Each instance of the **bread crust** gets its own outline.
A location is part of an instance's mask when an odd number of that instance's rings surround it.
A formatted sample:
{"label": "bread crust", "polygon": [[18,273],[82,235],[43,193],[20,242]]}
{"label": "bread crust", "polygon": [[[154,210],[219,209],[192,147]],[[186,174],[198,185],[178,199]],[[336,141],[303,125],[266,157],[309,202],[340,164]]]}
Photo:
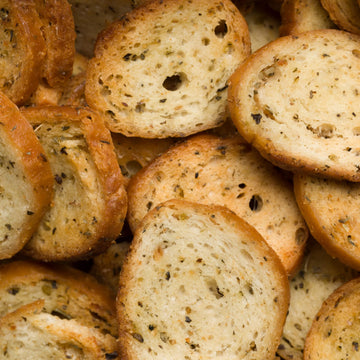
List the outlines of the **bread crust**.
{"label": "bread crust", "polygon": [[43,308],[44,302],[40,300],[23,306],[15,311],[6,315],[0,319],[0,346],[2,354],[7,358],[17,358],[26,356],[29,360],[54,358],[61,359],[66,359],[73,356],[88,360],[108,359],[111,355],[111,359],[117,359],[116,342],[111,336],[102,334],[96,329],[87,327],[73,320],[68,320],[60,319],[50,314],[45,313]]}
{"label": "bread crust", "polygon": [[[23,194],[24,199],[19,203],[14,203],[10,194],[10,204],[11,208],[17,209],[16,215],[9,215],[20,219],[18,227],[11,224],[15,219],[7,217],[6,207],[9,206],[4,200],[1,220],[3,229],[7,228],[9,231],[5,233],[0,246],[0,259],[9,258],[22,249],[22,248],[30,238],[37,228],[52,199],[53,175],[44,150],[36,136],[32,128],[16,106],[4,94],[0,92],[0,105],[1,109],[0,116],[0,143],[4,146],[3,150],[4,152],[1,163],[2,175],[4,181],[7,174],[11,177],[8,182],[14,186],[18,185],[19,181],[11,172],[12,169],[18,169],[19,173],[24,177],[24,181],[28,186],[28,193]],[[1,192],[6,199],[6,189],[5,187]],[[8,167],[10,162],[11,167]]]}
{"label": "bread crust", "polygon": [[303,360],[303,352],[306,336],[316,315],[325,299],[340,286],[346,282],[358,276],[359,274],[336,259],[330,257],[320,245],[320,244],[313,240],[308,243],[307,252],[301,267],[297,274],[290,281],[290,303],[289,310],[283,330],[281,342],[276,353],[284,360]]}
{"label": "bread crust", "polygon": [[324,302],[321,308],[315,318],[306,339],[304,353],[304,360],[337,359],[347,358],[355,360],[358,356],[358,341],[359,325],[357,320],[359,316],[360,296],[360,278],[356,278],[343,285],[333,292]]}
{"label": "bread crust", "polygon": [[[98,114],[86,108],[60,107],[45,107],[23,108],[22,113],[34,127],[40,126],[37,132],[42,131],[41,126],[53,128],[55,138],[60,135],[59,140],[64,142],[65,150],[62,151],[57,143],[47,143],[46,130],[40,138],[47,147],[48,151],[52,156],[50,162],[52,166],[56,166],[60,160],[73,166],[73,173],[69,173],[68,177],[77,176],[80,186],[87,188],[86,198],[93,197],[94,204],[83,198],[63,199],[60,194],[63,188],[62,182],[70,181],[55,174],[57,197],[51,210],[44,218],[38,230],[24,249],[25,253],[38,259],[48,261],[77,259],[89,257],[106,249],[121,233],[127,209],[127,196],[122,175],[115,154],[110,132],[106,128]],[[85,216],[79,228],[75,225],[71,225],[60,215],[64,204],[72,208],[72,213],[80,217]],[[67,137],[74,140],[74,151],[79,151],[79,160],[71,154],[67,159],[66,146]],[[86,147],[88,165],[84,164],[81,153],[82,146]],[[79,205],[86,200],[91,209],[76,210]],[[84,144],[76,148],[76,132],[79,139],[84,139]],[[53,231],[48,231],[50,226]],[[66,135],[64,131],[70,131]],[[85,230],[88,225],[89,230]],[[55,150],[51,147],[55,146]]]}
{"label": "bread crust", "polygon": [[227,89],[227,80],[234,70],[250,53],[250,40],[246,21],[231,1],[216,1],[210,4],[205,0],[197,0],[192,2],[172,0],[164,1],[150,1],[128,13],[124,18],[111,24],[99,34],[95,48],[95,56],[89,61],[85,91],[86,100],[89,106],[101,112],[106,117],[107,125],[111,131],[121,133],[127,136],[135,136],[149,138],[182,137],[221,125],[225,120]]}
{"label": "bread crust", "polygon": [[321,0],[321,3],[324,8],[328,12],[331,19],[339,28],[356,34],[360,34],[360,20],[359,22],[360,14],[360,8],[357,0]]}
{"label": "bread crust", "polygon": [[[153,358],[183,358],[187,356],[192,359],[214,358],[216,348],[218,358],[244,358],[249,351],[252,359],[273,359],[286,315],[289,297],[287,276],[279,259],[258,233],[251,226],[224,207],[202,205],[181,200],[172,200],[160,205],[147,214],[135,232],[133,241],[120,276],[120,288],[117,300],[117,307],[119,322],[119,351],[123,359],[140,359],[150,352]],[[259,273],[255,275],[250,265],[253,261],[257,264],[259,272],[264,275],[267,267],[271,278],[274,294],[268,294],[269,288],[263,290],[262,306],[268,305],[273,309],[260,309],[255,305],[257,314],[271,314],[272,321],[267,315],[260,320],[248,313],[253,304],[249,300],[247,309],[230,309],[232,320],[237,323],[249,317],[248,327],[254,326],[261,341],[252,338],[250,329],[241,330],[225,320],[229,305],[235,307],[243,301],[239,298],[231,298],[232,290],[246,297],[245,291],[237,288],[243,282],[257,280],[251,292],[256,293],[262,285],[269,284]],[[229,281],[238,275],[240,284],[233,283],[234,289],[229,289],[222,281]],[[270,340],[264,338],[263,327],[265,327]],[[213,274],[211,269],[217,269],[220,278]],[[231,262],[231,275],[226,269]],[[230,332],[227,326],[234,326]],[[219,250],[218,245],[224,252]]]}
{"label": "bread crust", "polygon": [[[358,182],[360,179],[357,132],[359,115],[356,90],[347,91],[356,87],[359,79],[356,78],[360,64],[360,59],[357,54],[360,38],[356,35],[338,30],[326,29],[306,32],[298,35],[281,37],[254,53],[239,67],[230,80],[229,93],[229,106],[232,118],[239,132],[245,139],[256,147],[262,155],[274,164],[288,170],[305,172],[330,177]],[[338,51],[338,44],[343,47]],[[346,69],[351,66],[351,73]],[[343,61],[342,67],[337,66]]]}
{"label": "bread crust", "polygon": [[327,11],[323,8],[320,0],[286,0],[282,3],[281,10],[281,25],[279,29],[280,36],[295,35],[302,32],[320,29],[335,28],[337,27],[331,20]]}
{"label": "bread crust", "polygon": [[329,179],[322,179],[311,176],[297,174],[294,178],[294,189],[296,198],[300,209],[306,221],[313,236],[326,250],[330,255],[337,258],[345,264],[359,271],[360,269],[359,229],[358,218],[358,199],[360,192],[359,184],[345,181],[337,181]]}
{"label": "bread crust", "polygon": [[130,227],[134,231],[146,213],[160,203],[173,198],[183,199],[206,204],[216,204],[226,206],[255,227],[268,243],[275,250],[282,261],[289,275],[294,274],[301,262],[308,235],[308,229],[295,201],[292,184],[280,172],[264,159],[239,136],[227,138],[201,134],[173,146],[142,169],[131,179],[128,188],[129,207],[127,217]]}
{"label": "bread crust", "polygon": [[43,32],[46,45],[46,57],[42,71],[42,75],[50,86],[54,87],[62,84],[69,79],[72,73],[75,53],[75,27],[71,7],[67,0],[49,0],[45,1],[39,0],[34,0],[36,3],[36,8],[42,23],[41,28]]}
{"label": "bread crust", "polygon": [[[44,300],[43,306],[46,312],[55,314],[60,313],[64,319],[74,319],[85,326],[97,328],[102,332],[111,334],[114,338],[117,337],[117,325],[115,317],[115,305],[113,296],[107,287],[101,284],[92,276],[84,272],[63,264],[48,264],[27,260],[18,260],[0,265],[0,316],[4,316],[7,313],[14,311],[20,307],[38,300]],[[52,293],[58,293],[58,298],[52,297]],[[64,294],[61,289],[66,289]]]}
{"label": "bread crust", "polygon": [[33,1],[11,0],[5,2],[1,10],[2,23],[1,28],[2,38],[0,39],[1,43],[1,55],[0,59],[1,77],[0,88],[15,104],[22,105],[27,101],[39,83],[41,74],[41,70],[46,53],[44,40],[40,29],[41,23]]}

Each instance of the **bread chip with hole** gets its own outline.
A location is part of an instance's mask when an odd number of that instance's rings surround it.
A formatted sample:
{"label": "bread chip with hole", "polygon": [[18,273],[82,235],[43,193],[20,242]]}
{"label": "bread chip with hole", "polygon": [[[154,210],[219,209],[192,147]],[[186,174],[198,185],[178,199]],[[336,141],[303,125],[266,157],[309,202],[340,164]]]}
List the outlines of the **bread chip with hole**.
{"label": "bread chip with hole", "polygon": [[109,129],[127,136],[150,138],[182,137],[221,125],[225,120],[228,79],[239,64],[250,54],[250,42],[248,29],[245,19],[231,1],[213,1],[199,0],[193,1],[156,0],[146,3],[130,12],[122,19],[108,26],[98,37],[95,48],[95,55],[89,62],[85,92],[88,105],[105,115]]}

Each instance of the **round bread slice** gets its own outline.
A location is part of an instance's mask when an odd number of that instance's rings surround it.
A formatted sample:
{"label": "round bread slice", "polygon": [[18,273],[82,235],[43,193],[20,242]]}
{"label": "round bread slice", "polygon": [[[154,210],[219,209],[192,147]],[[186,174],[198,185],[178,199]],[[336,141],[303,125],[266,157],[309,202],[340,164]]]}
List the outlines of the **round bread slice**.
{"label": "round bread slice", "polygon": [[130,181],[128,188],[128,220],[130,227],[134,231],[148,211],[160,203],[174,198],[183,199],[200,203],[226,206],[254,227],[277,253],[289,275],[294,273],[300,264],[308,235],[308,229],[295,200],[292,183],[285,178],[281,172],[270,163],[265,160],[247,143],[238,136],[229,138],[223,138],[202,134],[175,145],[154,160],[135,175]]}
{"label": "round bread slice", "polygon": [[110,133],[97,113],[85,108],[65,107],[34,107],[22,109],[22,113],[34,127],[37,135],[44,148],[53,172],[55,180],[53,204],[43,217],[38,228],[24,249],[24,253],[34,258],[46,261],[75,260],[87,258],[104,250],[120,235],[126,214],[127,208],[127,197],[123,178],[116,157]]}
{"label": "round bread slice", "polygon": [[117,337],[117,323],[115,317],[115,305],[112,294],[105,286],[101,284],[92,276],[82,271],[60,264],[46,264],[30,261],[18,260],[0,265],[0,317],[16,310],[24,305],[40,300],[44,301],[43,307],[46,312],[61,319],[74,320],[85,326],[98,329],[102,333]]}
{"label": "round bread slice", "polygon": [[325,251],[316,241],[312,241],[309,245],[308,250],[301,267],[297,274],[290,281],[290,303],[289,310],[283,330],[281,342],[276,353],[284,360],[303,360],[303,352],[306,336],[311,327],[312,322],[325,299],[341,285],[359,275],[357,272],[346,266],[336,259],[331,258]]}
{"label": "round bread slice", "polygon": [[358,100],[358,85],[360,81],[360,37],[340,30],[326,29],[310,31],[294,36],[285,36],[277,39],[254,53],[238,69],[231,78],[229,92],[229,105],[232,118],[241,135],[258,149],[262,155],[276,165],[289,170],[304,172],[353,181],[360,181],[360,150],[358,136],[360,132],[360,104]]}
{"label": "round bread slice", "polygon": [[13,312],[8,314],[0,319],[0,352],[2,360],[9,359],[47,360],[51,359],[64,360],[68,359],[101,360],[118,359],[118,353],[116,349],[116,340],[111,336],[102,334],[95,328],[91,328],[80,324],[73,320],[61,319],[43,311],[43,301],[40,300],[24,306]]}
{"label": "round bread slice", "polygon": [[127,136],[150,138],[181,137],[219,126],[224,122],[224,115],[226,111],[227,83],[229,77],[237,67],[250,54],[250,42],[248,29],[245,19],[230,0],[209,2],[205,0],[188,1],[184,0],[155,0],[146,3],[130,12],[122,19],[108,26],[98,37],[95,48],[95,56],[89,62],[85,92],[87,103],[106,116],[108,128],[112,131],[121,133]]}
{"label": "round bread slice", "polygon": [[314,320],[306,339],[304,353],[304,360],[318,360],[329,359],[333,360],[352,359],[352,360],[359,359],[359,342],[360,324],[359,320],[360,316],[360,278],[356,278],[348,282],[337,289],[326,299]]}
{"label": "round bread slice", "polygon": [[321,0],[321,5],[325,8],[333,22],[340,28],[353,33],[360,34],[360,8],[357,0]]}
{"label": "round bread slice", "polygon": [[360,270],[360,219],[359,215],[360,203],[360,184],[346,181],[337,181],[330,179],[324,179],[305,175],[297,174],[294,178],[294,188],[298,205],[308,225],[310,231],[313,236],[326,250],[332,256],[338,258],[344,263],[357,270]]}
{"label": "round bread slice", "polygon": [[119,348],[121,357],[125,359],[182,359],[235,359],[272,360],[280,340],[282,328],[288,307],[289,295],[287,275],[278,257],[257,232],[243,220],[224,207],[202,205],[181,200],[172,200],[158,206],[146,216],[134,235],[134,239],[120,275],[120,288],[117,300],[117,307],[119,322]]}
{"label": "round bread slice", "polygon": [[285,0],[281,7],[281,25],[279,29],[280,36],[300,34],[298,33],[320,29],[325,29],[336,28],[336,25],[331,20],[327,11],[323,7],[320,0]]}
{"label": "round bread slice", "polygon": [[46,51],[46,47],[41,30],[41,21],[36,10],[34,1],[16,1],[6,0],[1,2],[0,15],[0,91],[4,92],[12,101],[19,105],[28,100],[40,81],[42,67],[44,62]]}
{"label": "round bread slice", "polygon": [[53,175],[44,150],[28,122],[16,106],[4,94],[0,92],[0,201],[0,259],[9,258],[21,250],[37,228],[52,199]]}

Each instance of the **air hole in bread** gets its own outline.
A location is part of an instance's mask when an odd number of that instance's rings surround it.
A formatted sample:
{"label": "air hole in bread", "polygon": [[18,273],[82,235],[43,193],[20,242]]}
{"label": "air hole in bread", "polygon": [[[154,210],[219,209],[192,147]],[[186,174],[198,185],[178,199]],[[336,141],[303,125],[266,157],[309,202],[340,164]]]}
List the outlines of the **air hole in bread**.
{"label": "air hole in bread", "polygon": [[186,75],[182,73],[178,74],[177,74],[170,76],[169,76],[164,80],[163,84],[162,84],[165,89],[169,91],[175,91],[180,89],[186,79]]}
{"label": "air hole in bread", "polygon": [[243,249],[242,248],[241,252],[244,257],[251,261],[255,261],[254,260],[250,253],[247,251]]}
{"label": "air hole in bread", "polygon": [[224,38],[228,31],[227,25],[225,20],[220,20],[217,26],[215,27],[214,32],[216,36],[220,38]]}
{"label": "air hole in bread", "polygon": [[316,129],[316,131],[319,137],[322,137],[326,139],[333,137],[335,127],[331,124],[327,124],[326,123],[319,125]]}
{"label": "air hole in bread", "polygon": [[353,133],[355,136],[359,136],[360,134],[360,127],[356,127],[354,128],[353,129]]}
{"label": "air hole in bread", "polygon": [[211,41],[207,38],[203,38],[202,41],[203,45],[208,46],[210,42]]}
{"label": "air hole in bread", "polygon": [[263,201],[261,197],[258,195],[253,195],[249,202],[249,206],[252,211],[257,212],[261,210],[263,205]]}
{"label": "air hole in bread", "polygon": [[207,285],[211,293],[218,299],[222,298],[224,295],[220,290],[216,281],[214,278],[209,278],[206,280],[207,284]]}
{"label": "air hole in bread", "polygon": [[297,244],[301,244],[305,241],[307,237],[307,233],[305,229],[301,227],[297,229],[295,233],[295,240]]}

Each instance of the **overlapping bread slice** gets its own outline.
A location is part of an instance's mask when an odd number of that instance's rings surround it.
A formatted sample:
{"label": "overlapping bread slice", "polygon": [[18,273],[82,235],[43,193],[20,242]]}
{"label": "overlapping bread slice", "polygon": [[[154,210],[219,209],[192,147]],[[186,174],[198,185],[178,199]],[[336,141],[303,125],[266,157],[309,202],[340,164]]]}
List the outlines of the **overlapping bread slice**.
{"label": "overlapping bread slice", "polygon": [[360,76],[359,36],[338,30],[327,29],[310,31],[293,36],[285,36],[277,39],[254,53],[240,66],[231,79],[229,93],[229,104],[232,118],[241,135],[258,149],[263,156],[278,166],[295,171],[301,171],[355,181],[360,181],[359,158],[360,103],[358,99]]}
{"label": "overlapping bread slice", "polygon": [[76,31],[76,50],[85,56],[92,57],[95,43],[98,35],[108,24],[120,18],[130,11],[136,6],[145,1],[143,0],[120,0],[116,1],[110,0],[102,0],[101,2],[94,0],[68,0],[72,7]]}
{"label": "overlapping bread slice", "polygon": [[333,22],[340,28],[353,33],[360,34],[360,19],[359,21],[360,13],[360,7],[357,0],[321,0],[321,5],[325,8]]}
{"label": "overlapping bread slice", "polygon": [[251,49],[253,52],[279,36],[280,17],[278,13],[272,9],[264,2],[262,5],[262,2],[258,3],[250,10],[244,15],[248,26],[250,35],[251,43]]}
{"label": "overlapping bread slice", "polygon": [[360,278],[356,278],[348,282],[337,289],[326,299],[314,320],[306,339],[304,354],[304,360],[309,360],[332,359],[336,360],[347,359],[359,359],[359,340],[360,324],[359,320],[360,314]]}
{"label": "overlapping bread slice", "polygon": [[117,300],[117,308],[119,320],[119,350],[123,359],[144,359],[150,357],[154,359],[236,359],[273,360],[279,341],[288,306],[289,294],[287,275],[278,257],[257,232],[243,220],[224,207],[203,205],[179,200],[171,200],[157,207],[147,214],[135,233],[131,248],[120,275],[120,289]]}
{"label": "overlapping bread slice", "polygon": [[104,252],[92,258],[92,265],[90,271],[90,273],[98,279],[101,283],[105,284],[112,290],[114,295],[117,293],[119,285],[119,276],[121,269],[126,257],[129,250],[130,245],[130,241],[121,241],[113,244]]}
{"label": "overlapping bread slice", "polygon": [[20,112],[16,105],[0,92],[0,209],[0,259],[9,258],[22,249],[25,244],[30,238],[37,228],[52,199],[53,177],[49,163],[44,150],[27,120]]}
{"label": "overlapping bread slice", "polygon": [[95,56],[89,62],[85,92],[87,103],[105,115],[109,129],[114,132],[119,132],[125,135],[149,138],[181,137],[222,125],[226,111],[227,83],[229,77],[237,67],[250,53],[250,42],[248,29],[245,19],[230,0],[218,1],[154,0],[150,1],[128,13],[124,18],[108,26],[98,37],[95,48]]}
{"label": "overlapping bread slice", "polygon": [[29,106],[56,105],[77,106],[86,106],[85,96],[84,93],[86,77],[86,71],[88,59],[80,54],[75,52],[75,54],[72,73],[70,78],[65,82],[54,87],[47,84],[45,80],[41,81],[35,92],[32,95],[26,105]]}
{"label": "overlapping bread slice", "polygon": [[12,312],[25,305],[40,300],[44,302],[42,307],[45,312],[62,319],[74,320],[87,327],[96,329],[103,334],[110,334],[114,339],[117,335],[117,325],[114,314],[115,309],[112,295],[107,288],[96,281],[94,277],[79,270],[60,264],[47,264],[26,260],[19,260],[0,265],[0,318]]}
{"label": "overlapping bread slice", "polygon": [[306,336],[316,315],[325,299],[341,285],[359,275],[358,273],[340,262],[339,260],[331,258],[317,242],[311,241],[300,270],[290,281],[290,303],[289,310],[283,330],[282,338],[277,353],[284,360],[303,360],[303,352]]}
{"label": "overlapping bread slice", "polygon": [[27,100],[38,85],[41,75],[41,71],[46,52],[46,45],[41,30],[41,21],[37,12],[34,1],[19,1],[7,0],[1,2],[0,17],[0,90],[6,94],[11,100],[17,104],[22,104]]}
{"label": "overlapping bread slice", "polygon": [[281,25],[279,29],[280,36],[291,35],[295,35],[302,32],[320,29],[325,29],[336,28],[336,25],[331,20],[327,11],[323,7],[320,0],[285,0],[281,7]]}
{"label": "overlapping bread slice", "polygon": [[41,27],[46,44],[46,57],[42,69],[42,76],[50,86],[55,86],[63,83],[71,77],[75,53],[75,27],[71,7],[67,0],[33,0],[36,4],[36,9],[42,24]]}
{"label": "overlapping bread slice", "polygon": [[47,360],[52,359],[63,360],[68,359],[101,360],[118,359],[118,354],[116,350],[116,343],[115,339],[100,333],[95,329],[84,326],[72,320],[61,319],[43,311],[41,300],[24,306],[13,312],[8,314],[0,319],[0,353],[2,359],[10,359]]}
{"label": "overlapping bread slice", "polygon": [[323,246],[330,255],[337,258],[349,266],[360,271],[360,219],[359,215],[360,201],[360,184],[346,181],[337,181],[330,179],[325,179],[298,174],[294,179],[294,186],[297,202],[302,213],[314,238]]}
{"label": "overlapping bread slice", "polygon": [[117,359],[116,343],[117,333],[117,325],[115,317],[115,303],[109,289],[97,282],[95,278],[86,273],[64,265],[56,264],[49,265],[36,262],[19,260],[0,265],[0,353],[2,359],[22,359],[21,355],[27,354],[30,359],[66,359],[70,358],[89,359]]}
{"label": "overlapping bread slice", "polygon": [[45,214],[38,228],[24,249],[25,253],[35,258],[47,261],[66,260],[73,260],[91,256],[107,248],[114,239],[120,235],[127,209],[127,199],[123,178],[115,154],[111,136],[99,115],[85,108],[57,107],[35,107],[22,109],[22,113],[34,127],[36,133],[46,152],[55,178],[55,193],[52,206]]}
{"label": "overlapping bread slice", "polygon": [[292,184],[283,174],[270,163],[265,160],[240,137],[222,138],[209,135],[197,135],[184,142],[172,147],[141,170],[131,179],[128,188],[129,205],[128,220],[130,227],[134,231],[146,213],[160,203],[173,198],[183,199],[206,204],[214,204],[226,206],[255,227],[257,230],[277,253],[289,274],[293,274],[296,269],[300,264],[308,235],[307,227],[295,201]]}

